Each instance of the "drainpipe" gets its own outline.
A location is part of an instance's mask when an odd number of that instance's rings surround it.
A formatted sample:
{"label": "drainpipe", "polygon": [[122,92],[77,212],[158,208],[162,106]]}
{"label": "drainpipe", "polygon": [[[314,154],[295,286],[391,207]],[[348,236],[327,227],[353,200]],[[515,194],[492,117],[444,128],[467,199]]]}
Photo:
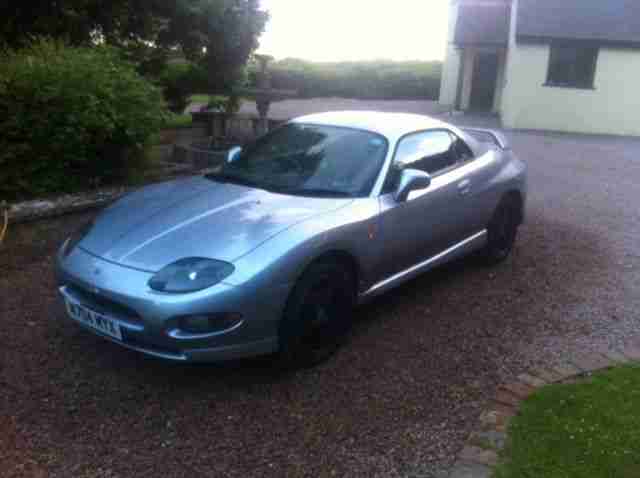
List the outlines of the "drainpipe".
{"label": "drainpipe", "polygon": [[455,104],[454,106],[455,110],[460,111],[461,109],[462,93],[464,81],[465,71],[465,57],[467,52],[465,48],[460,48],[460,61],[458,78],[456,92]]}

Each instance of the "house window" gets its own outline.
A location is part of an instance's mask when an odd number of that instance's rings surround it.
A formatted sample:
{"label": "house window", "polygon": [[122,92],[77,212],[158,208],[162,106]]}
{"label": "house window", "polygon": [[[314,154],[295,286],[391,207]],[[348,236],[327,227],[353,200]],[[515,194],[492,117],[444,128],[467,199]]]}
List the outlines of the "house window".
{"label": "house window", "polygon": [[598,48],[561,45],[552,45],[551,48],[547,82],[547,86],[553,86],[588,89],[593,88],[598,54]]}

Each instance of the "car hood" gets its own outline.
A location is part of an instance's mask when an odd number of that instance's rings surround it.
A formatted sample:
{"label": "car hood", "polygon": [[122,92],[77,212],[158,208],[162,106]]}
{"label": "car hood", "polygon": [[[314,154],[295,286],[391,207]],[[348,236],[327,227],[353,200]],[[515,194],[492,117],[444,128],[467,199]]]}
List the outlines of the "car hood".
{"label": "car hood", "polygon": [[179,259],[189,257],[203,257],[231,262],[251,251],[270,238],[295,224],[320,214],[340,208],[350,203],[353,199],[315,198],[284,195],[227,183],[223,184],[200,177],[153,185],[124,197],[99,215],[88,233],[79,243],[79,247],[94,255],[119,264],[147,271],[154,272]]}

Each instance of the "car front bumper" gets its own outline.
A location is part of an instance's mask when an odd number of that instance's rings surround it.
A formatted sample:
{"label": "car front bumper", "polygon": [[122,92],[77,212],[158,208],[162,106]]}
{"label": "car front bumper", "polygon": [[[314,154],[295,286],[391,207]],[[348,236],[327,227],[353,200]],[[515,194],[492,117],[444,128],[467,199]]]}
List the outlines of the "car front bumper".
{"label": "car front bumper", "polygon": [[[266,287],[262,284],[237,286],[221,283],[203,291],[187,294],[167,294],[154,291],[147,286],[152,273],[129,268],[94,256],[77,246],[66,258],[59,253],[56,263],[56,272],[61,300],[70,299],[117,322],[122,332],[122,341],[109,337],[90,327],[78,324],[98,335],[127,348],[159,358],[183,362],[212,362],[230,360],[272,353],[278,349],[277,332],[279,322],[289,290],[288,286]],[[233,312],[242,316],[242,323],[237,327],[208,334],[181,336],[175,333],[178,317],[190,315],[204,315]]]}

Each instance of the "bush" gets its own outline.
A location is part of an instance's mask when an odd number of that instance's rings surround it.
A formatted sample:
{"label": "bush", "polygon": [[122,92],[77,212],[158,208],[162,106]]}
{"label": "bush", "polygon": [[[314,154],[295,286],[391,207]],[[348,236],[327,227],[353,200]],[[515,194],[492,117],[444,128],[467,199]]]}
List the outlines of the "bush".
{"label": "bush", "polygon": [[164,96],[169,108],[173,113],[182,114],[190,102],[190,97],[193,92],[201,90],[205,88],[207,83],[206,74],[202,68],[193,64],[186,62],[168,63],[158,78],[157,84],[161,87]]}
{"label": "bush", "polygon": [[28,47],[17,51],[5,50],[0,53],[0,197],[11,200],[56,192],[71,192],[123,179],[144,160],[145,152],[150,140],[158,133],[167,113],[160,91],[136,73],[134,66],[124,61],[115,49],[104,47],[67,47],[60,43],[46,40],[38,40]]}

